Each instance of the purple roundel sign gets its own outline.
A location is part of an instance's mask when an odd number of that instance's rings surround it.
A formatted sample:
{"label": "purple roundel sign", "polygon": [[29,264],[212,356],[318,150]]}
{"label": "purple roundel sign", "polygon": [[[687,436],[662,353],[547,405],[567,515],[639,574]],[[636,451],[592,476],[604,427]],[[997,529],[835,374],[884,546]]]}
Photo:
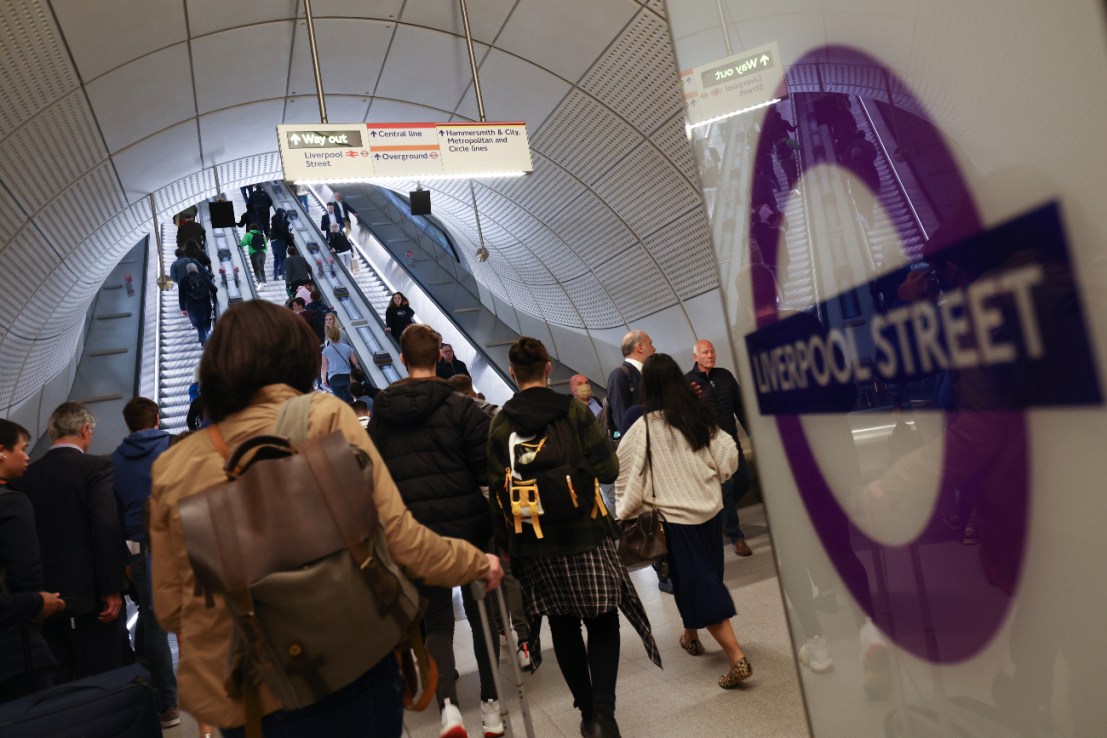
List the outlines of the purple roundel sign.
{"label": "purple roundel sign", "polygon": [[[804,506],[827,554],[859,606],[892,641],[914,655],[936,663],[962,662],[980,651],[995,636],[1011,604],[1025,558],[1030,508],[1030,461],[1026,409],[1103,404],[1058,205],[1048,202],[995,227],[984,228],[966,182],[936,127],[925,118],[898,111],[912,118],[914,135],[930,143],[931,160],[896,163],[899,168],[943,172],[941,202],[933,207],[939,224],[909,264],[784,318],[778,311],[775,271],[781,231],[764,224],[766,193],[771,193],[770,210],[783,209],[779,183],[758,181],[781,148],[790,135],[778,125],[764,125],[756,149],[750,237],[751,283],[758,328],[745,339],[760,412],[774,418]],[[853,525],[816,460],[812,442],[836,452],[836,463],[861,469],[846,413],[893,407],[942,413],[942,434],[929,444],[911,439],[876,480],[856,474],[856,490],[876,488],[863,507],[881,504],[894,512],[899,502],[928,484],[935,499],[928,519],[913,540],[895,545],[884,544]],[[827,145],[805,150],[796,175],[822,163],[846,168],[869,190],[887,214],[902,208],[911,195],[876,172],[873,130],[851,130],[852,102],[844,95],[793,93],[797,129],[817,131]],[[799,64],[838,58],[886,74],[886,89],[907,89],[905,84],[875,60],[855,50],[835,47],[810,52]],[[820,413],[842,416],[839,434],[824,425],[817,440],[808,437],[799,416]],[[963,517],[971,516],[979,546],[962,546],[964,519],[955,535],[947,528],[959,507]],[[918,240],[915,223],[904,218],[895,223],[900,244]]]}

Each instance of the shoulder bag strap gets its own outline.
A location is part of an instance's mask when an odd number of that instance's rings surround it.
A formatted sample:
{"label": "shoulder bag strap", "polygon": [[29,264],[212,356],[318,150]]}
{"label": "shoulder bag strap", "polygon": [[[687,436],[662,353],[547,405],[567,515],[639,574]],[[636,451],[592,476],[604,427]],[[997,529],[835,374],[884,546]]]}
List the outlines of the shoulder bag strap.
{"label": "shoulder bag strap", "polygon": [[274,434],[286,437],[295,445],[302,443],[308,436],[308,424],[310,409],[313,398],[313,393],[304,393],[285,402],[278,413]]}

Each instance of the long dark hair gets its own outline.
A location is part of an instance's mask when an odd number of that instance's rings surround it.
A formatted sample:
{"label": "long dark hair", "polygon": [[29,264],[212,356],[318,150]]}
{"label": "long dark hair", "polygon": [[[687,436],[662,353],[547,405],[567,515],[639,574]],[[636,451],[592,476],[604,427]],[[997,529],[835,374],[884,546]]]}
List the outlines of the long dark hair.
{"label": "long dark hair", "polygon": [[720,426],[713,412],[697,398],[688,381],[673,358],[666,354],[656,353],[645,360],[642,372],[643,405],[646,412],[660,410],[668,424],[678,429],[685,437],[695,451],[708,446],[711,438]]}

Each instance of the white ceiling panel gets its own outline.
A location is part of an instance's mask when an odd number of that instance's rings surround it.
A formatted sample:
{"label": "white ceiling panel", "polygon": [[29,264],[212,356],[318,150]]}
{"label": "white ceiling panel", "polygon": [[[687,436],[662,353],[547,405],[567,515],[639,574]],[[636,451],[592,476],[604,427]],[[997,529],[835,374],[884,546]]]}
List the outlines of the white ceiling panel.
{"label": "white ceiling panel", "polygon": [[448,113],[440,109],[400,101],[384,99],[376,96],[371,103],[367,120],[373,122],[438,122],[447,120]]}
{"label": "white ceiling panel", "polygon": [[40,229],[51,241],[59,253],[68,255],[95,230],[98,224],[98,216],[102,214],[114,214],[127,207],[110,161],[105,161],[58,195],[35,219]]}
{"label": "white ceiling panel", "polygon": [[[675,217],[702,205],[700,194],[680,173],[670,160],[666,158],[652,145],[645,142],[596,184],[596,190],[603,193],[604,198],[641,239],[671,221]],[[667,203],[665,208],[657,208],[659,202]]]}
{"label": "white ceiling panel", "polygon": [[[114,152],[156,132],[194,116],[195,109],[187,43],[180,43],[117,68],[86,85],[89,98],[109,149]],[[174,90],[175,94],[165,94],[165,90]]]}
{"label": "white ceiling panel", "polygon": [[[585,183],[592,183],[642,141],[642,134],[590,96],[575,89],[563,102],[533,139],[533,145]],[[589,131],[589,136],[580,136],[581,128]]]}
{"label": "white ceiling panel", "polygon": [[[323,88],[327,94],[335,93],[370,96],[375,87],[393,31],[395,23],[364,20],[319,19],[314,23],[317,42]],[[310,53],[310,45],[305,21],[298,21],[289,80],[289,95],[315,94],[316,87]]]}
{"label": "white ceiling panel", "polygon": [[[313,18],[319,19],[328,17],[347,18],[373,17],[377,18],[396,19],[403,4],[403,0],[373,0],[369,2],[362,0],[312,0]],[[302,7],[299,14],[303,15]]]}
{"label": "white ceiling panel", "polygon": [[42,109],[77,86],[78,80],[48,7],[34,0],[9,0],[0,4],[0,80],[0,140]]}
{"label": "white ceiling panel", "polygon": [[184,15],[184,3],[178,0],[67,0],[53,0],[52,5],[82,78],[86,83],[110,70],[151,52],[186,40],[186,27]]}
{"label": "white ceiling panel", "polygon": [[[464,36],[464,30],[459,3],[442,0],[406,0],[400,20],[404,23],[433,28],[460,36]],[[471,34],[475,41],[491,44],[499,32],[512,9],[513,4],[502,0],[469,0],[467,7]]]}
{"label": "white ceiling panel", "polygon": [[113,159],[123,185],[126,199],[132,203],[159,189],[167,183],[179,179],[182,174],[202,168],[196,122],[187,121],[137,143],[113,155]]}
{"label": "white ceiling panel", "polygon": [[[200,134],[204,145],[205,167],[226,159],[225,151],[233,151],[241,155],[249,155],[277,150],[277,141],[274,122],[281,119],[284,106],[283,100],[277,99],[243,105],[200,116]],[[209,151],[209,141],[213,148],[223,151]]]}
{"label": "white ceiling panel", "polygon": [[13,237],[23,222],[27,220],[27,216],[14,200],[9,193],[9,188],[0,183],[0,252]]}
{"label": "white ceiling panel", "polygon": [[[4,299],[0,301],[0,325],[14,327],[17,317],[27,304],[35,292],[42,288],[48,277],[56,268],[60,261],[35,227],[31,226],[22,229],[0,254],[0,275],[18,275],[18,279],[4,279]],[[1,366],[8,362],[0,362]]]}
{"label": "white ceiling panel", "polygon": [[[325,99],[328,120],[332,123],[363,122],[370,99],[366,97],[328,94]],[[290,98],[284,113],[284,122],[290,124],[295,123],[304,124],[320,122],[320,114],[317,97],[304,97]],[[276,150],[276,138],[273,130],[269,130],[266,135],[271,137],[273,149]]]}
{"label": "white ceiling panel", "polygon": [[643,246],[637,244],[620,253],[612,255],[603,263],[595,267],[595,273],[604,285],[619,311],[627,320],[631,321],[675,304],[677,300],[662,274]]}
{"label": "white ceiling panel", "polygon": [[251,25],[293,18],[299,8],[302,14],[301,0],[266,0],[262,2],[227,2],[227,0],[188,0],[187,5],[190,31],[194,38],[238,26]]}
{"label": "white ceiling panel", "polygon": [[598,3],[593,0],[559,0],[553,3],[546,0],[520,0],[497,41],[498,47],[527,59],[574,83],[583,75],[640,8],[637,3],[627,0]]}
{"label": "white ceiling panel", "polygon": [[683,108],[668,25],[652,13],[642,12],[635,17],[624,33],[614,40],[610,48],[581,81],[579,86],[595,96],[644,133],[650,134],[664,121],[672,117],[674,111]]}
{"label": "white ceiling panel", "polygon": [[83,93],[78,88],[44,110],[0,143],[0,180],[9,186],[17,200],[27,212],[33,214],[72,182],[104,159],[107,155],[94,118]]}
{"label": "white ceiling panel", "polygon": [[[418,103],[453,111],[471,82],[470,67],[464,39],[441,32],[401,25],[397,30],[376,94],[383,97]],[[479,62],[487,51],[487,47],[478,45],[475,51]]]}
{"label": "white ceiling panel", "polygon": [[279,21],[212,34],[195,40],[192,45],[198,110],[201,114],[258,100],[284,97],[286,89],[293,21]]}
{"label": "white ceiling panel", "polygon": [[[527,122],[528,134],[538,129],[570,89],[569,84],[537,66],[497,50],[492,50],[479,67],[479,75],[487,120],[522,121]],[[456,112],[472,120],[479,119],[475,96],[470,87]]]}

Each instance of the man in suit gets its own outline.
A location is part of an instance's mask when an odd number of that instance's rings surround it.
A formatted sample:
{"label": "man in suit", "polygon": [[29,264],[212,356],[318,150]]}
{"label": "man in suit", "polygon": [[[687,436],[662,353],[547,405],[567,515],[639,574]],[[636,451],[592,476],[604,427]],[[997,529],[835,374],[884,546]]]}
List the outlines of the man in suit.
{"label": "man in suit", "polygon": [[341,192],[334,192],[334,200],[332,204],[334,205],[334,211],[340,219],[342,231],[349,232],[351,225],[351,214],[357,214],[357,212],[345,199]]}
{"label": "man in suit", "polygon": [[628,430],[624,425],[625,415],[630,406],[641,403],[639,388],[643,363],[647,358],[655,353],[655,348],[649,335],[642,330],[631,330],[624,337],[621,343],[621,350],[625,361],[609,373],[607,390],[612,412],[612,420],[619,437]]}
{"label": "man in suit", "polygon": [[44,589],[59,593],[68,606],[64,613],[43,623],[43,634],[58,663],[55,681],[61,683],[122,667],[125,619],[120,617],[126,552],[114,491],[113,467],[109,459],[88,455],[96,423],[94,415],[81,403],[67,402],[58,407],[48,420],[48,432],[54,444],[44,457],[32,464],[14,486],[26,494],[32,503],[40,546]]}

